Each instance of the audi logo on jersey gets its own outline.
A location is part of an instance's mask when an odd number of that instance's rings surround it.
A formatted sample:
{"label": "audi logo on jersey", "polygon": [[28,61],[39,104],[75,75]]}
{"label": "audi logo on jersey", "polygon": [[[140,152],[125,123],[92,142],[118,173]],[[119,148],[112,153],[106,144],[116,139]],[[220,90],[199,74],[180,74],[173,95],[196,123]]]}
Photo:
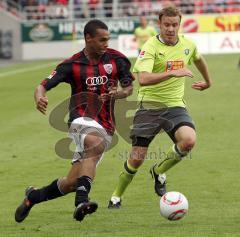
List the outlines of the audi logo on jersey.
{"label": "audi logo on jersey", "polygon": [[86,79],[86,83],[88,86],[92,86],[103,85],[107,83],[108,81],[108,77],[106,76],[98,76],[96,77],[89,77]]}

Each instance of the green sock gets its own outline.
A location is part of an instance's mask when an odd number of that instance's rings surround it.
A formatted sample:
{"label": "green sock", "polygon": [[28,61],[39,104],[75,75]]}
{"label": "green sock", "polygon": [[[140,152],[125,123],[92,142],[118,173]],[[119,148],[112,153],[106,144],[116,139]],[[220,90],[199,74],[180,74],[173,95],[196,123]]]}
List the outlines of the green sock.
{"label": "green sock", "polygon": [[137,171],[137,169],[133,168],[128,162],[127,160],[124,164],[124,168],[123,172],[121,172],[117,186],[114,191],[112,195],[112,196],[121,198],[121,197],[132,180]]}
{"label": "green sock", "polygon": [[154,167],[154,172],[157,174],[162,174],[164,173],[175,165],[183,159],[181,158],[187,154],[181,153],[181,155],[176,145],[173,145],[172,147],[167,154],[166,158],[161,162]]}

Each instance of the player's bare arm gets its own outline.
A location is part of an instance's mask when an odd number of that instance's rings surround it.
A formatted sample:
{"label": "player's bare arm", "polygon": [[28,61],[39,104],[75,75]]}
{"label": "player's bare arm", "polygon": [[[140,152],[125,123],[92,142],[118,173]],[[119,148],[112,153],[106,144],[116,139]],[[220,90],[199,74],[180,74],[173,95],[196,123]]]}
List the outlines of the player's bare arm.
{"label": "player's bare arm", "polygon": [[199,81],[195,82],[192,84],[192,88],[198,90],[204,90],[210,87],[212,83],[211,79],[210,78],[207,65],[203,57],[201,56],[199,59],[194,61],[194,63],[197,68],[203,77],[204,81]]}
{"label": "player's bare arm", "polygon": [[193,78],[193,73],[187,68],[182,68],[180,69],[174,70],[166,72],[157,73],[141,72],[135,75],[138,79],[139,83],[141,86],[154,85],[167,80],[173,77],[183,77],[185,76]]}
{"label": "player's bare arm", "polygon": [[41,113],[46,114],[47,107],[48,103],[48,99],[46,95],[46,91],[44,87],[41,85],[39,85],[36,89],[34,94],[35,104],[36,102],[36,107]]}
{"label": "player's bare arm", "polygon": [[122,99],[127,97],[131,95],[133,91],[133,87],[131,84],[130,86],[123,88],[122,88],[119,90],[111,90],[109,91],[109,95],[111,96],[115,99]]}
{"label": "player's bare arm", "polygon": [[102,94],[99,98],[103,101],[107,100],[111,98],[118,99],[122,99],[127,97],[131,95],[133,91],[133,87],[131,84],[130,86],[123,88],[122,87],[119,91],[117,87],[112,87],[109,91],[108,93]]}

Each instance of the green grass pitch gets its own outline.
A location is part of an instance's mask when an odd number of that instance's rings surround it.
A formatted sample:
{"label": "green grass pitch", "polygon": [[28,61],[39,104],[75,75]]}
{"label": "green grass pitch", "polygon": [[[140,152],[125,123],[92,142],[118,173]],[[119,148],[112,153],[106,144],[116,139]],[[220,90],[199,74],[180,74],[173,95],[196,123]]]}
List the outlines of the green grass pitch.
{"label": "green grass pitch", "polygon": [[[14,218],[15,209],[22,200],[25,188],[29,185],[40,187],[47,184],[54,179],[67,173],[70,166],[70,160],[62,159],[56,155],[54,147],[56,142],[62,138],[66,137],[66,133],[56,130],[49,125],[49,114],[59,103],[69,96],[70,91],[68,85],[61,85],[48,93],[49,101],[48,116],[43,116],[37,111],[33,100],[33,91],[42,79],[49,75],[58,61],[43,61],[24,63],[9,67],[0,69],[0,106],[1,110],[0,129],[0,237],[7,237],[70,237],[102,237],[122,236],[139,237],[153,237],[158,236],[185,237],[231,237],[240,236],[239,217],[240,204],[239,200],[239,173],[240,161],[239,157],[240,111],[240,101],[239,97],[240,83],[240,71],[237,67],[239,55],[216,55],[206,56],[212,78],[214,83],[211,89],[201,92],[190,89],[192,80],[200,80],[200,75],[193,69],[195,73],[194,79],[187,79],[185,98],[190,112],[197,126],[198,141],[190,157],[185,160],[168,172],[168,191],[181,191],[189,199],[189,214],[183,219],[176,222],[171,222],[162,218],[159,213],[159,199],[153,191],[153,182],[148,172],[150,167],[162,153],[168,149],[171,143],[165,134],[160,134],[151,145],[150,150],[152,152],[127,190],[123,199],[123,207],[119,210],[108,210],[106,206],[116,183],[124,161],[131,146],[120,137],[116,146],[106,153],[104,159],[98,168],[96,179],[92,188],[91,199],[99,202],[99,209],[95,214],[86,217],[82,223],[74,221],[72,216],[74,208],[74,194],[38,205],[32,209],[29,217],[21,224],[15,223]],[[136,100],[137,82],[135,82],[135,91],[129,100]],[[125,128],[124,123],[118,129],[120,134]],[[131,116],[131,110],[126,116]]]}

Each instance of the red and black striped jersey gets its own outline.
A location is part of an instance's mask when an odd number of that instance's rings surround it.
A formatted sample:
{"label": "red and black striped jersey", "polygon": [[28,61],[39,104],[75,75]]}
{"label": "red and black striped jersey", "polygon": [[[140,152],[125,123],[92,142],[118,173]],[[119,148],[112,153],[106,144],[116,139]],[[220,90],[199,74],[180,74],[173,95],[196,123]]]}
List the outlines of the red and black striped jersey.
{"label": "red and black striped jersey", "polygon": [[75,119],[79,117],[89,117],[93,119],[103,126],[109,134],[113,134],[115,129],[114,108],[114,100],[108,100],[103,102],[99,99],[99,95],[107,93],[111,87],[116,87],[120,83],[121,87],[127,87],[131,85],[134,78],[133,77],[130,71],[131,63],[123,54],[113,49],[108,48],[106,52],[101,57],[97,64],[89,61],[83,51],[76,54],[59,64],[49,77],[42,81],[41,83],[47,91],[53,88],[63,82],[70,84],[71,88],[71,97],[69,107],[69,124]]}

